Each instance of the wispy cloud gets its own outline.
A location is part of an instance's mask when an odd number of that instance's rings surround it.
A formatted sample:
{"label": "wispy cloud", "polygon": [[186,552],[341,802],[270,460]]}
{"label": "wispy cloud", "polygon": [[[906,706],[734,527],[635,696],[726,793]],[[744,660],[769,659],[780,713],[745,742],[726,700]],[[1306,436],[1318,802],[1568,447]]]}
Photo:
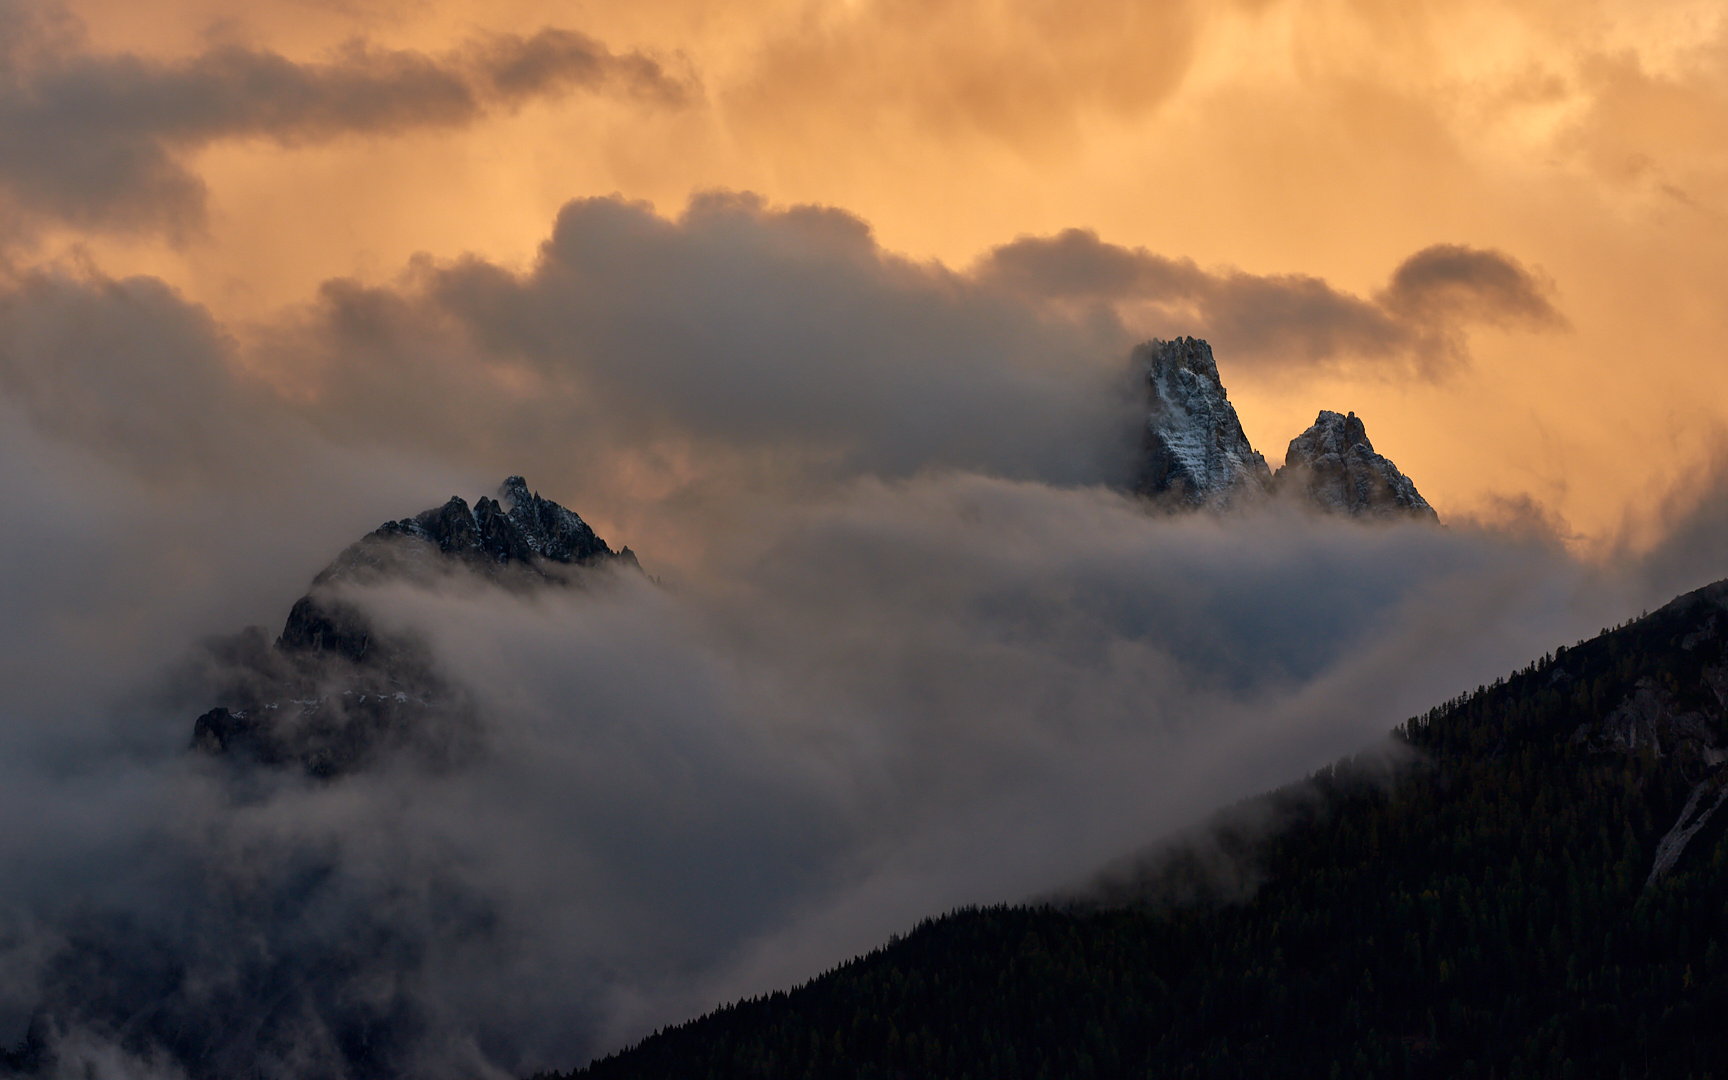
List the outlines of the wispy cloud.
{"label": "wispy cloud", "polygon": [[462,127],[535,98],[582,92],[626,97],[669,108],[687,104],[699,94],[693,82],[640,52],[614,53],[600,42],[572,30],[545,28],[531,35],[489,35],[437,54],[388,49],[355,39],[322,60],[302,63],[267,49],[222,44],[174,61],[93,49],[77,23],[61,9],[35,0],[5,0],[0,13],[0,194],[15,231],[30,231],[47,219],[93,230],[158,230],[181,236],[202,224],[206,188],[187,158],[208,145],[224,140],[260,139],[286,145],[317,143],[354,136],[387,137],[419,129]]}
{"label": "wispy cloud", "polygon": [[1441,243],[1419,250],[1394,269],[1386,288],[1366,298],[1341,291],[1320,278],[1297,274],[1256,275],[1237,270],[1206,271],[1191,261],[1107,243],[1090,231],[1071,229],[1050,237],[1024,238],[991,250],[976,266],[978,276],[1032,298],[1053,298],[1104,307],[1139,322],[1191,327],[1188,332],[1208,338],[1242,365],[1296,369],[1353,360],[1411,368],[1434,378],[1466,358],[1465,332],[1473,326],[1497,326],[1538,331],[1562,328],[1567,324],[1553,303],[1554,285],[1504,252]]}

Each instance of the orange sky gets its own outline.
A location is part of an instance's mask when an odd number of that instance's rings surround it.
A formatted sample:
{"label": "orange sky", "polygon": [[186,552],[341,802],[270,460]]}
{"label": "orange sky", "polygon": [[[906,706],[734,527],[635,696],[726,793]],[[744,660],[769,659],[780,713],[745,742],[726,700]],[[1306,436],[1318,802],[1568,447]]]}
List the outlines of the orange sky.
{"label": "orange sky", "polygon": [[1649,539],[1716,459],[1728,421],[1728,8],[1718,1],[1247,0],[1231,6],[1121,0],[645,0],[636,4],[326,0],[264,0],[239,7],[214,0],[74,0],[91,51],[174,59],[233,43],[312,62],[361,37],[373,46],[451,55],[488,36],[558,27],[583,32],[617,53],[639,50],[700,90],[682,107],[615,94],[552,94],[492,109],[473,123],[295,141],[233,136],[182,149],[182,161],[206,186],[204,227],[181,236],[54,225],[12,256],[23,264],[77,255],[110,274],[157,273],[237,332],[309,297],[331,276],[390,281],[416,251],[526,265],[567,199],[620,192],[675,215],[693,191],[752,189],[778,204],[815,201],[864,217],[887,248],[962,269],[995,244],[1078,225],[1116,244],[1259,274],[1307,274],[1366,297],[1411,253],[1437,242],[1500,250],[1548,278],[1566,330],[1474,330],[1468,364],[1425,379],[1343,362],[1317,375],[1221,369],[1252,441],[1274,462],[1319,408],[1350,409],[1445,517],[1504,514],[1507,500],[1528,496],[1568,522],[1582,551]]}

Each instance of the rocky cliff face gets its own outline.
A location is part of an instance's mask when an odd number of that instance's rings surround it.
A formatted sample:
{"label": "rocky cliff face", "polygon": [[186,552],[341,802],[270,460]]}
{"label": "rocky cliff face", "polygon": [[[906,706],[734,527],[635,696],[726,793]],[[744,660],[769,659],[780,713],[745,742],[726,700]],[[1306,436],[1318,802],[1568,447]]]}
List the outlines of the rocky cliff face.
{"label": "rocky cliff face", "polygon": [[1346,415],[1322,410],[1314,424],[1290,442],[1284,466],[1277,472],[1276,485],[1302,491],[1317,505],[1327,511],[1355,516],[1389,517],[1402,515],[1438,521],[1436,513],[1391,461],[1374,451],[1361,420],[1352,412]]}
{"label": "rocky cliff face", "polygon": [[605,564],[640,569],[629,548],[614,552],[577,514],[534,493],[519,476],[506,479],[496,500],[483,497],[471,508],[459,497],[412,517],[386,523],[348,548],[314,578],[311,590],[295,603],[278,638],[273,643],[257,628],[212,646],[210,674],[219,703],[195,720],[191,746],[206,753],[273,766],[297,765],[315,776],[332,777],[364,767],[389,750],[405,750],[436,766],[457,762],[473,751],[477,733],[473,709],[461,690],[440,677],[424,644],[410,636],[380,634],[361,611],[342,597],[342,589],[396,580],[428,585],[451,575],[477,575],[505,588],[526,589],[571,584],[585,568]]}
{"label": "rocky cliff face", "polygon": [[1135,490],[1141,495],[1191,506],[1226,506],[1267,491],[1272,475],[1262,455],[1252,449],[1219,378],[1211,347],[1204,341],[1188,337],[1170,341],[1154,340],[1136,348],[1133,362],[1145,371],[1150,412],[1144,434],[1142,468]]}

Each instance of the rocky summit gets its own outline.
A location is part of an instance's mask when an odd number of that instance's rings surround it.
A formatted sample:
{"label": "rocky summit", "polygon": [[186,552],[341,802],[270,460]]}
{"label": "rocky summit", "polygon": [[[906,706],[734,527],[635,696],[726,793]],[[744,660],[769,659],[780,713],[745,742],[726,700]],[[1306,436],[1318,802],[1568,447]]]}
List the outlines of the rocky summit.
{"label": "rocky summit", "polygon": [[310,591],[293,605],[280,635],[272,642],[257,627],[211,645],[207,675],[219,702],[194,721],[192,748],[214,755],[271,766],[298,765],[314,776],[331,777],[367,766],[389,748],[408,749],[432,764],[450,764],[472,751],[476,728],[472,709],[461,690],[440,677],[424,644],[405,634],[381,634],[344,590],[400,580],[428,587],[457,574],[517,590],[577,583],[585,569],[605,564],[640,569],[629,547],[614,552],[577,514],[530,491],[522,477],[513,475],[500,486],[498,500],[483,497],[471,507],[459,496],[410,518],[387,522],[346,549],[314,578]]}
{"label": "rocky summit", "polygon": [[509,584],[567,577],[570,567],[617,559],[634,566],[637,559],[627,546],[615,553],[576,513],[529,490],[523,477],[511,476],[500,486],[497,500],[483,496],[472,507],[454,495],[446,503],[411,517],[385,523],[344,551],[313,580],[314,588],[336,582],[371,583],[384,578],[406,578],[419,581],[455,570],[476,571]]}
{"label": "rocky summit", "polygon": [[1363,423],[1352,411],[1346,415],[1322,410],[1314,424],[1290,442],[1284,466],[1277,472],[1276,483],[1281,489],[1287,485],[1301,491],[1323,510],[1355,516],[1406,516],[1437,521],[1437,514],[1391,461],[1373,450]]}
{"label": "rocky summit", "polygon": [[1263,456],[1252,448],[1222,384],[1210,344],[1203,340],[1185,337],[1168,341],[1155,339],[1136,347],[1131,363],[1144,374],[1149,410],[1142,438],[1142,453],[1134,491],[1164,506],[1225,509],[1276,494],[1293,496],[1325,512],[1357,517],[1438,521],[1435,511],[1390,460],[1374,451],[1360,418],[1322,410],[1315,424],[1290,442],[1284,466],[1272,474]]}
{"label": "rocky summit", "polygon": [[1150,411],[1144,433],[1142,467],[1135,489],[1140,495],[1191,506],[1229,506],[1247,495],[1260,495],[1269,489],[1272,475],[1262,455],[1251,448],[1219,377],[1210,345],[1203,340],[1185,337],[1169,341],[1154,339],[1136,348],[1133,361],[1145,374]]}

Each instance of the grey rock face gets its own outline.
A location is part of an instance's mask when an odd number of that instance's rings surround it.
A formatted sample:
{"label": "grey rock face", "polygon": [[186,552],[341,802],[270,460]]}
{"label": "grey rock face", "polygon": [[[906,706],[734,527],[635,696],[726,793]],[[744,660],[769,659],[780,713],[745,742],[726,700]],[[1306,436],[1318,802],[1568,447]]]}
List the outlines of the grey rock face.
{"label": "grey rock face", "polygon": [[1134,363],[1146,372],[1149,414],[1143,438],[1142,469],[1134,490],[1141,495],[1192,506],[1224,507],[1268,491],[1273,477],[1262,455],[1251,448],[1220,380],[1211,348],[1205,341],[1185,336],[1171,341],[1153,340],[1135,348]]}
{"label": "grey rock face", "polygon": [[1353,412],[1346,415],[1322,410],[1314,424],[1290,443],[1285,463],[1276,476],[1279,489],[1299,489],[1324,510],[1356,516],[1407,516],[1438,521],[1436,513],[1391,461],[1373,450],[1361,421]]}
{"label": "grey rock face", "polygon": [[453,574],[477,575],[507,589],[529,589],[573,583],[583,567],[607,564],[641,569],[629,548],[614,552],[576,513],[532,493],[518,475],[507,479],[499,490],[502,502],[482,497],[472,508],[459,497],[409,518],[388,522],[345,550],[314,578],[311,590],[294,604],[280,635],[272,644],[259,629],[211,647],[209,676],[218,702],[194,722],[192,747],[214,756],[272,766],[298,765],[311,774],[328,778],[363,768],[386,753],[407,751],[436,766],[455,765],[474,752],[477,732],[473,710],[462,691],[439,676],[427,647],[410,636],[380,634],[360,610],[342,598],[341,587],[397,580],[429,585]]}
{"label": "grey rock face", "polygon": [[[1650,679],[1641,679],[1628,695],[1606,716],[1583,723],[1574,731],[1573,740],[1597,750],[1610,750],[1631,755],[1648,748],[1658,759],[1675,754],[1688,755],[1701,768],[1710,768],[1728,759],[1728,755],[1717,749],[1709,718],[1698,710],[1684,708],[1666,687]],[[1704,681],[1708,684],[1710,673],[1707,668]]]}
{"label": "grey rock face", "polygon": [[[1599,752],[1613,752],[1631,756],[1647,750],[1657,758],[1679,757],[1685,765],[1685,774],[1699,777],[1673,826],[1660,841],[1644,888],[1648,888],[1676,865],[1691,839],[1700,832],[1728,798],[1728,771],[1719,768],[1728,757],[1714,734],[1723,724],[1722,714],[1709,706],[1723,704],[1723,664],[1704,666],[1701,682],[1716,700],[1693,700],[1704,709],[1687,708],[1666,685],[1648,678],[1639,680],[1632,691],[1606,716],[1584,722],[1575,730],[1571,741]],[[1693,644],[1681,643],[1689,652],[1714,635],[1714,614],[1700,630],[1686,636]],[[1668,607],[1675,609],[1691,598],[1685,596]]]}

